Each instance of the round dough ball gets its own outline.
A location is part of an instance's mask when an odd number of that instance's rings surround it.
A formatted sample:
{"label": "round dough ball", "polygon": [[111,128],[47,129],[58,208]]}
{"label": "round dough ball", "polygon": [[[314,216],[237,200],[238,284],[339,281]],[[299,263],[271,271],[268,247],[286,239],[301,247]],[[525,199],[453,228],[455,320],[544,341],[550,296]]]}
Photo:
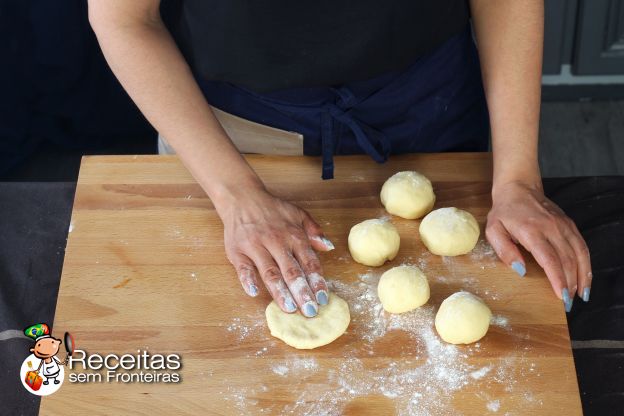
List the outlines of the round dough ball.
{"label": "round dough ball", "polygon": [[435,195],[430,181],[423,175],[414,171],[403,171],[395,174],[388,179],[382,187],[380,195],[381,201],[384,206],[389,213],[407,219],[414,219],[422,217],[432,209],[435,202]]}
{"label": "round dough ball", "polygon": [[454,207],[436,209],[428,214],[421,222],[419,229],[421,240],[431,253],[443,256],[454,256],[466,254],[474,248],[478,240],[480,233],[479,225],[473,215],[466,211],[458,209]]}
{"label": "round dough ball", "polygon": [[435,318],[435,326],[438,333],[443,340],[449,343],[456,344],[467,344],[475,342],[482,338],[487,333],[492,315],[490,310],[486,304],[478,297],[469,292],[461,291],[455,293],[444,300],[440,306]]}
{"label": "round dough ball", "polygon": [[409,265],[401,265],[388,270],[381,277],[377,289],[379,298],[384,309],[388,312],[397,314],[407,312],[423,305],[429,300],[430,294],[430,288],[426,277],[421,270],[417,267]]}
{"label": "round dough ball", "polygon": [[396,229],[390,221],[381,219],[370,219],[357,224],[351,228],[348,238],[348,245],[351,255],[356,262],[369,266],[381,266],[387,261],[395,258],[398,252],[400,244],[400,237]]}
{"label": "round dough ball", "polygon": [[267,306],[265,313],[268,326],[272,336],[278,338],[287,344],[298,349],[313,349],[331,343],[345,332],[350,322],[349,308],[347,302],[334,294],[330,294],[328,304],[320,307],[318,315],[312,318],[306,318],[300,312],[290,313],[284,313],[274,301]]}

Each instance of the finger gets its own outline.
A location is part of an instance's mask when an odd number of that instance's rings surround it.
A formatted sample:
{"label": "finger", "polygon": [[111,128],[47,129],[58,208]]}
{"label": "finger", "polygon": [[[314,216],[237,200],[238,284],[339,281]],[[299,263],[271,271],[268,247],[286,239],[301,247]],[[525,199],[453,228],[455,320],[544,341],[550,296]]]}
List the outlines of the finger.
{"label": "finger", "polygon": [[562,209],[551,201],[547,199],[541,203],[549,213],[555,217],[557,228],[551,232],[545,234],[547,238],[560,255],[560,260],[565,273],[569,291],[572,298],[574,297],[579,286],[578,277],[578,263],[575,252],[569,241],[571,220],[566,215]]}
{"label": "finger", "polygon": [[555,249],[559,258],[563,270],[565,275],[567,288],[571,297],[575,296],[578,287],[577,276],[577,264],[574,251],[566,238],[560,233],[553,232],[548,234],[547,239]]}
{"label": "finger", "polygon": [[257,276],[254,264],[248,257],[241,253],[238,253],[228,256],[230,261],[234,266],[241,284],[244,290],[249,296],[254,297],[258,295],[258,283]]}
{"label": "finger", "polygon": [[520,277],[524,277],[526,273],[525,263],[522,254],[514,242],[512,237],[500,221],[496,221],[486,227],[486,236],[488,240],[497,254],[501,261],[511,267]]}
{"label": "finger", "polygon": [[253,260],[258,271],[267,289],[270,293],[272,297],[278,305],[284,312],[291,313],[297,310],[296,304],[288,288],[283,279],[279,268],[267,250],[262,248],[253,252],[250,256]]}
{"label": "finger", "polygon": [[307,212],[304,213],[303,224],[304,229],[313,248],[320,251],[332,251],[335,247],[333,244],[324,234],[321,227],[317,224],[311,216]]}
{"label": "finger", "polygon": [[286,250],[282,247],[268,248],[279,267],[284,280],[296,302],[304,316],[309,317],[317,316],[318,311],[318,306],[313,297],[313,293],[306,278],[303,270],[291,252]]}
{"label": "finger", "polygon": [[294,248],[294,254],[296,259],[303,269],[309,285],[319,305],[326,305],[328,302],[328,288],[325,280],[322,275],[322,269],[320,261],[317,255],[309,245],[305,244],[302,244]]}
{"label": "finger", "polygon": [[577,263],[578,267],[577,271],[578,275],[578,294],[585,302],[589,301],[592,279],[591,263],[589,250],[585,241],[578,229],[572,220],[570,220],[569,234],[567,236],[568,240],[574,251],[577,259]]}
{"label": "finger", "polygon": [[540,266],[544,269],[557,297],[563,300],[567,313],[571,309],[572,303],[567,286],[566,278],[558,256],[556,251],[543,235],[539,234],[529,233],[525,233],[518,237],[521,243],[534,257]]}

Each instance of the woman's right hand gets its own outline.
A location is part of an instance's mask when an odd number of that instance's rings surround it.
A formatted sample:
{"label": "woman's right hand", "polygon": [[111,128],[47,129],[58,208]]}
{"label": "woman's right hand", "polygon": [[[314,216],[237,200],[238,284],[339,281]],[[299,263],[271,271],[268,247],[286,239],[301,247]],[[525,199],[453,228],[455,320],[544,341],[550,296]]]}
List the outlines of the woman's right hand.
{"label": "woman's right hand", "polygon": [[251,190],[247,188],[228,195],[217,207],[224,225],[224,240],[227,257],[235,268],[243,288],[248,295],[257,296],[260,278],[272,297],[284,312],[291,313],[299,309],[306,317],[314,317],[318,312],[318,305],[325,305],[328,301],[328,289],[322,272],[321,263],[314,249],[321,251],[328,251],[334,248],[333,244],[325,237],[320,227],[306,211],[290,203],[275,197],[263,188]]}
{"label": "woman's right hand", "polygon": [[167,139],[190,172],[211,198],[224,224],[226,254],[235,267],[246,292],[252,296],[257,294],[261,279],[279,306],[286,312],[293,312],[299,307],[306,316],[316,316],[319,304],[327,303],[328,294],[318,257],[312,248],[325,251],[333,248],[330,242],[324,239],[320,228],[305,211],[268,193],[250,167],[241,156],[214,115],[184,58],[161,18],[159,11],[159,1],[90,0],[88,5],[90,22],[111,68],[133,100],[156,129]]}

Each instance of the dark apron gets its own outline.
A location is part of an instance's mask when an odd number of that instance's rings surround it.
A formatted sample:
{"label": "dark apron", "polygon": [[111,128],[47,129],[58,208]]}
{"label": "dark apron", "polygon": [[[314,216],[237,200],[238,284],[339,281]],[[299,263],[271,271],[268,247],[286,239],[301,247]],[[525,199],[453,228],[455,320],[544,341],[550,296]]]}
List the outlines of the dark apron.
{"label": "dark apron", "polygon": [[227,112],[257,123],[300,133],[304,136],[304,155],[323,156],[322,179],[333,179],[333,155],[368,154],[378,163],[384,163],[391,154],[424,152],[467,151],[484,151],[488,149],[489,123],[477,52],[468,27],[432,52],[421,57],[406,70],[383,74],[372,79],[330,87],[297,88],[262,94],[229,83],[197,80],[210,104]]}

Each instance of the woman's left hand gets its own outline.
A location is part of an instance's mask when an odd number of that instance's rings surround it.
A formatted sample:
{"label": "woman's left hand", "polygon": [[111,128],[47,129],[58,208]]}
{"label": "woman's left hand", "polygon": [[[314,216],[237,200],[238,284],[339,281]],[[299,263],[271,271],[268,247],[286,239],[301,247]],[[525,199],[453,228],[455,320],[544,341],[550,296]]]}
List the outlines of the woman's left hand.
{"label": "woman's left hand", "polygon": [[544,269],[557,297],[563,300],[567,313],[571,309],[575,292],[585,301],[589,300],[592,275],[589,252],[586,243],[572,220],[555,204],[545,197],[541,184],[531,185],[518,182],[512,182],[492,189],[493,206],[487,217],[486,237],[502,261],[514,269],[522,277],[526,271],[524,259],[516,244],[519,243],[532,254],[540,266]]}

